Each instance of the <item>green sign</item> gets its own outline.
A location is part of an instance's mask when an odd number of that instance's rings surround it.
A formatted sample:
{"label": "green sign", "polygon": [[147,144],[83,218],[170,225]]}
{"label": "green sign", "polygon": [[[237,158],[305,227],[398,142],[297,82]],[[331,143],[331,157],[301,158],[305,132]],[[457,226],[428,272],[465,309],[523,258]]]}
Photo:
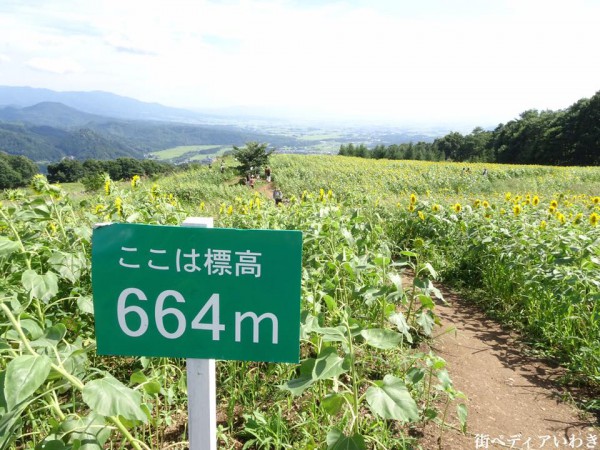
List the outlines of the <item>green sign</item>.
{"label": "green sign", "polygon": [[300,231],[268,230],[249,230],[122,224],[111,224],[94,228],[92,243],[92,279],[97,347],[98,354],[197,358],[280,362],[299,362],[300,300],[302,235]]}

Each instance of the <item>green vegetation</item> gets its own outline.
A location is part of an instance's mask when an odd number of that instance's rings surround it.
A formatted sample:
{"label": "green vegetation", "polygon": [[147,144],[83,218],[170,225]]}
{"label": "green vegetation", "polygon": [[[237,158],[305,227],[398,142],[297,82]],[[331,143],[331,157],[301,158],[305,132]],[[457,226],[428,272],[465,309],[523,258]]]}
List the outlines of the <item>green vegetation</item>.
{"label": "green vegetation", "polygon": [[173,148],[152,152],[151,155],[159,160],[166,160],[173,161],[179,158],[205,157],[209,155],[214,156],[222,154],[224,151],[231,150],[230,146],[209,145],[198,145],[178,146]]}
{"label": "green vegetation", "polygon": [[263,168],[269,164],[269,158],[276,149],[268,149],[268,143],[249,142],[243,147],[233,147],[232,157],[239,162],[237,170],[240,175],[251,174],[258,174]]}
{"label": "green vegetation", "polygon": [[[272,155],[270,162],[278,186],[286,198],[279,206],[261,192],[237,184],[231,164],[223,172],[200,166],[153,181],[135,176],[127,184],[105,179],[102,191],[75,200],[39,175],[34,179],[32,196],[18,190],[6,191],[0,210],[0,393],[0,448],[165,448],[186,448],[186,386],[184,362],[176,359],[100,357],[95,355],[90,274],[90,237],[93,223],[110,221],[178,225],[189,216],[213,216],[217,227],[303,230],[302,319],[300,365],[218,361],[218,448],[297,449],[408,449],[418,444],[418,433],[428,422],[438,424],[441,443],[445,426],[465,430],[467,414],[461,395],[454,387],[444,360],[427,349],[436,332],[435,305],[442,295],[432,282],[439,279],[468,291],[501,318],[520,330],[538,351],[564,364],[569,380],[587,385],[591,391],[600,388],[600,317],[597,273],[600,262],[600,169],[369,160],[326,156]],[[455,409],[457,420],[449,423],[449,408]],[[589,410],[600,406],[590,401]]]}
{"label": "green vegetation", "polygon": [[[229,147],[251,141],[267,141],[274,145],[295,145],[298,141],[292,137],[249,131],[240,127],[219,125],[197,125],[177,123],[142,121],[124,121],[96,116],[92,116],[72,110],[73,115],[80,113],[82,120],[89,120],[83,124],[66,118],[62,127],[58,125],[52,115],[52,111],[64,118],[64,105],[55,104],[53,108],[49,107],[30,109],[30,115],[20,116],[18,121],[4,122],[0,120],[0,150],[16,155],[23,155],[37,162],[46,161],[58,161],[64,157],[73,157],[79,160],[92,159],[113,159],[119,157],[143,158],[148,153],[184,146],[194,146]],[[78,124],[69,126],[69,122]]]}
{"label": "green vegetation", "polygon": [[[48,165],[48,180],[52,183],[70,183],[80,181],[101,175],[106,174],[113,180],[128,180],[136,176],[155,176],[174,172],[177,168],[171,164],[167,163],[150,160],[141,160],[130,158],[118,158],[114,160],[94,160],[90,159],[82,162],[74,159],[64,159],[57,163]],[[183,171],[187,166],[178,168]]]}
{"label": "green vegetation", "polygon": [[369,151],[364,145],[340,145],[339,155],[366,157],[380,159],[408,159],[438,161],[442,160],[520,164],[587,165],[600,165],[600,91],[589,99],[582,99],[567,109],[558,111],[543,111],[531,110],[523,112],[518,119],[499,125],[492,131],[486,131],[479,127],[475,128],[472,133],[464,136],[456,131],[429,143],[424,142],[385,146],[380,144]]}
{"label": "green vegetation", "polygon": [[38,171],[37,166],[32,161],[25,157],[21,156],[15,156],[0,152],[0,189],[6,189],[20,187],[26,185]]}

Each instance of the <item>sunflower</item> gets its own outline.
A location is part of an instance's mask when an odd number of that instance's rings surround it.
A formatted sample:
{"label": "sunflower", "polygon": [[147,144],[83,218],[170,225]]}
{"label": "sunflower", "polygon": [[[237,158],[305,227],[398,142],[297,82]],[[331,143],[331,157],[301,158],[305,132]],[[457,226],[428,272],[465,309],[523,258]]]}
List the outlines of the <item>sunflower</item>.
{"label": "sunflower", "polygon": [[515,204],[513,208],[513,212],[515,216],[518,216],[521,212],[522,210],[520,205],[519,204]]}
{"label": "sunflower", "polygon": [[131,180],[131,184],[132,188],[136,188],[138,185],[140,181],[140,176],[135,174]]}
{"label": "sunflower", "polygon": [[410,198],[410,202],[411,204],[415,204],[417,202],[417,198],[415,194],[413,194],[415,193],[411,194]]}
{"label": "sunflower", "polygon": [[540,229],[544,230],[547,226],[547,224],[545,220],[542,220],[539,225]]}
{"label": "sunflower", "polygon": [[532,202],[533,205],[536,206],[539,204],[539,200],[540,201],[538,196],[537,195],[533,197]]}
{"label": "sunflower", "polygon": [[600,215],[594,212],[594,213],[591,214],[589,218],[589,221],[592,226],[597,226],[600,221]]}
{"label": "sunflower", "polygon": [[453,207],[453,208],[456,213],[460,213],[462,209],[462,207],[460,203],[456,203]]}
{"label": "sunflower", "polygon": [[116,197],[115,202],[115,208],[116,208],[119,215],[122,215],[122,201],[121,197]]}

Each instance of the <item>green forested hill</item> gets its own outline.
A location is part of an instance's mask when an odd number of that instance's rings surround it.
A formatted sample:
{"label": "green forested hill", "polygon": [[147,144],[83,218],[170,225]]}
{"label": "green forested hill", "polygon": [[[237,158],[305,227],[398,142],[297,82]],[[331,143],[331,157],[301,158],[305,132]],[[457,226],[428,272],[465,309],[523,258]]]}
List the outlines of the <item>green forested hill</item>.
{"label": "green forested hill", "polygon": [[83,126],[96,122],[106,122],[109,118],[102,116],[86,113],[57,102],[44,102],[22,108],[11,106],[0,108],[0,121],[4,121],[14,123],[24,123],[61,128],[65,128]]}
{"label": "green forested hill", "polygon": [[178,146],[195,145],[241,145],[249,141],[269,142],[273,146],[291,145],[298,144],[294,137],[263,134],[233,126],[188,124],[168,122],[121,120],[85,113],[58,103],[46,102],[25,108],[7,107],[0,109],[0,150],[15,155],[22,155],[39,162],[53,162],[67,156],[79,159],[111,159],[119,157],[143,158],[146,153]]}
{"label": "green forested hill", "polygon": [[103,135],[108,135],[120,141],[146,152],[161,150],[178,146],[211,144],[218,145],[242,145],[249,141],[269,142],[273,146],[291,145],[299,143],[296,139],[288,136],[269,135],[246,130],[237,127],[218,125],[198,125],[162,122],[128,121],[111,121],[106,123],[90,124],[91,129]]}
{"label": "green forested hill", "polygon": [[80,159],[110,159],[122,156],[143,157],[143,152],[117,140],[106,137],[88,128],[77,129],[73,131],[59,129],[53,127],[0,123],[0,150],[15,155],[23,155],[35,161],[57,161],[66,156],[70,156]]}

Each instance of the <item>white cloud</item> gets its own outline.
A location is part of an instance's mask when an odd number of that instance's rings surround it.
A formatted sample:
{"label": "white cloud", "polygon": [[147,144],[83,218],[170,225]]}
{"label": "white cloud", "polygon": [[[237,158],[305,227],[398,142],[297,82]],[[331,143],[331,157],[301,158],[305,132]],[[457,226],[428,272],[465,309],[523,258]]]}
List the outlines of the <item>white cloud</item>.
{"label": "white cloud", "polygon": [[[492,5],[478,0],[458,0],[450,5],[446,0],[415,2],[345,0],[325,2],[298,0],[251,0],[229,1],[189,0],[105,1],[58,0],[27,7],[16,2],[0,12],[0,27],[5,38],[0,49],[12,71],[20,84],[43,83],[41,70],[69,77],[49,77],[45,87],[57,89],[105,90],[174,106],[197,107],[252,105],[376,117],[430,120],[462,118],[493,121],[508,120],[528,108],[561,108],[599,89],[600,61],[594,57],[600,32],[594,21],[600,16],[600,4],[593,1],[521,0],[500,0]],[[23,61],[37,72],[19,69]],[[0,73],[0,83],[6,82],[7,70]]]}
{"label": "white cloud", "polygon": [[7,63],[11,61],[11,58],[9,56],[2,54],[0,54],[0,63]]}
{"label": "white cloud", "polygon": [[37,57],[30,59],[27,63],[27,65],[32,68],[38,70],[62,75],[66,74],[79,73],[83,72],[83,68],[75,61],[67,57],[55,58]]}

